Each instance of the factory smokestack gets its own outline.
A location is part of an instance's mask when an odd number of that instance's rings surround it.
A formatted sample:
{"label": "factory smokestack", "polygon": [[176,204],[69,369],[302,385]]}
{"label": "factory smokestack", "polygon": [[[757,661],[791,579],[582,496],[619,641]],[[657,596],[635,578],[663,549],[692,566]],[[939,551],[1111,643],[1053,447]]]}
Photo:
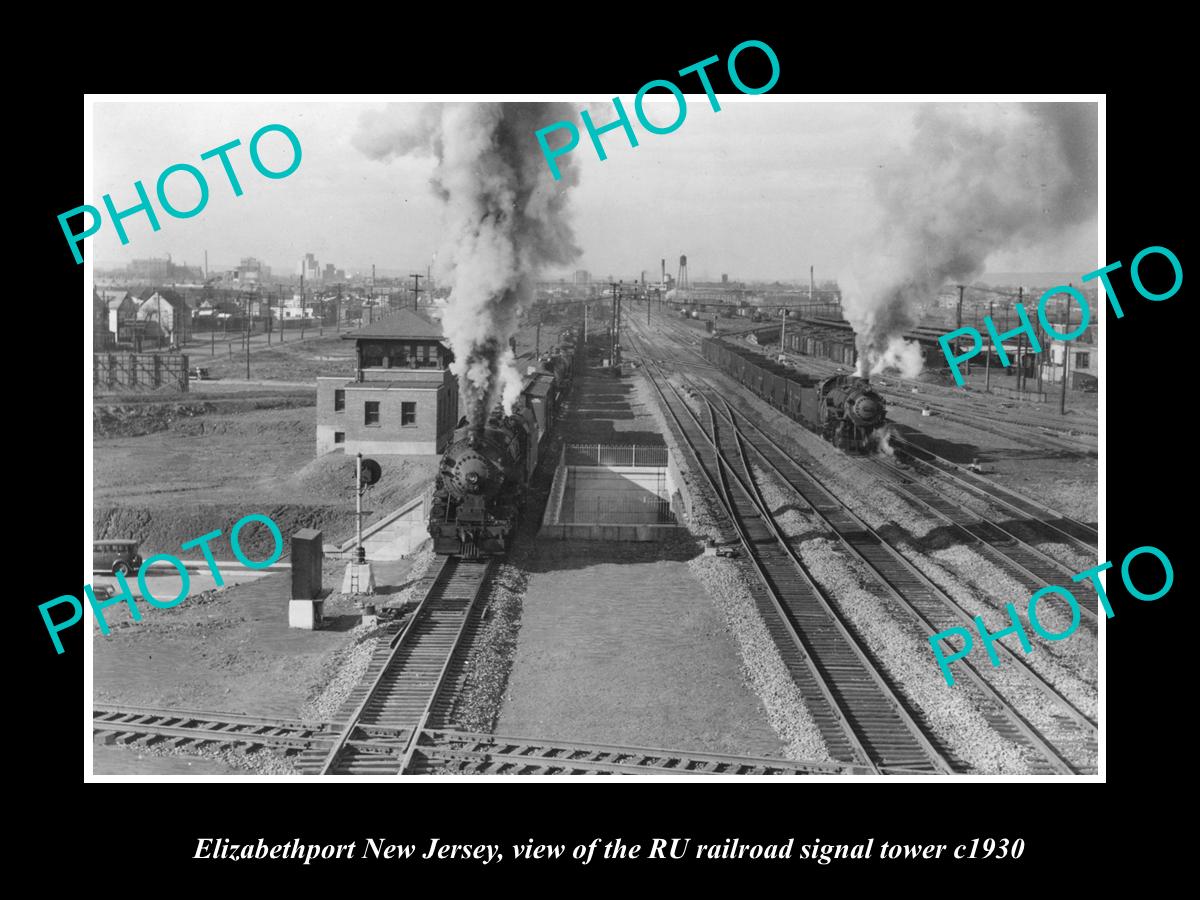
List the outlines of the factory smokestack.
{"label": "factory smokestack", "polygon": [[860,374],[873,374],[892,366],[910,378],[921,369],[921,349],[901,335],[918,323],[924,309],[946,283],[968,283],[983,274],[990,253],[1059,238],[1059,232],[1096,216],[1097,147],[1095,103],[1033,103],[1024,105],[986,104],[923,107],[917,114],[915,134],[909,152],[879,169],[875,186],[882,215],[875,233],[855,254],[853,272],[842,277],[844,314],[856,331]]}
{"label": "factory smokestack", "polygon": [[446,209],[444,248],[437,254],[438,281],[447,281],[452,289],[441,321],[456,358],[451,370],[459,377],[464,409],[473,425],[480,428],[498,400],[508,413],[519,396],[521,380],[510,345],[522,306],[532,300],[536,277],[544,266],[569,264],[580,255],[567,216],[568,191],[579,179],[568,155],[560,158],[561,180],[555,181],[547,170],[534,132],[550,121],[569,120],[576,112],[568,103],[451,103],[423,105],[398,104],[362,115],[353,143],[369,157],[385,161],[407,154],[433,154],[438,161],[430,183]]}

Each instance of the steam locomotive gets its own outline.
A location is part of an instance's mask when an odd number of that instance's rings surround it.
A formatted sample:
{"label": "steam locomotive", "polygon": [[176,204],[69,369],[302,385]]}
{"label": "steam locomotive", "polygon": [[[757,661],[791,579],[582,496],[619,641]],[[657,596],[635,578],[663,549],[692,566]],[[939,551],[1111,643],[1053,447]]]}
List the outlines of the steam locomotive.
{"label": "steam locomotive", "polygon": [[702,353],[706,359],[788,416],[844,450],[861,453],[869,452],[872,436],[886,424],[886,403],[872,388],[868,379],[842,374],[818,380],[780,365],[771,360],[718,339],[705,339],[702,343]]}
{"label": "steam locomotive", "polygon": [[428,529],[435,554],[473,558],[506,554],[522,512],[529,483],[570,384],[575,364],[574,332],[563,331],[559,348],[526,376],[520,397],[509,416],[498,406],[483,423],[470,423],[463,417],[441,459],[434,486]]}

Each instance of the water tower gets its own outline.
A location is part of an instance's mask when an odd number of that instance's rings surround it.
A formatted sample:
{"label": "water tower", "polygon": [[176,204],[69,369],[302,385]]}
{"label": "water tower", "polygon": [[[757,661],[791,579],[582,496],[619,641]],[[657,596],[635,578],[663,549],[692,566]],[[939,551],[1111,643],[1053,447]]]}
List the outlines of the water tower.
{"label": "water tower", "polygon": [[687,264],[687,255],[681,255],[679,261],[679,266],[677,280],[675,287],[680,290],[687,290],[690,286],[688,279]]}

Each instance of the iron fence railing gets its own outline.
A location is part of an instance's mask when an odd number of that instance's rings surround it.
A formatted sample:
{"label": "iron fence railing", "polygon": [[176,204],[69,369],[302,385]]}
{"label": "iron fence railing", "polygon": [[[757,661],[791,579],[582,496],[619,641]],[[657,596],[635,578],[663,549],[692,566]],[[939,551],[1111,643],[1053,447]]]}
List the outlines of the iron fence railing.
{"label": "iron fence railing", "polygon": [[565,447],[565,465],[585,465],[623,467],[664,467],[668,465],[668,452],[666,447],[659,446],[596,444],[570,444]]}

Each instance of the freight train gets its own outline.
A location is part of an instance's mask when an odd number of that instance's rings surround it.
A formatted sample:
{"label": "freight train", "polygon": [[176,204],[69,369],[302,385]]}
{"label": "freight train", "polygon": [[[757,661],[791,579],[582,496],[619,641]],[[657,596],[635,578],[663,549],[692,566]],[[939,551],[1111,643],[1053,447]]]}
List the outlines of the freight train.
{"label": "freight train", "polygon": [[793,419],[844,450],[861,453],[869,452],[873,435],[886,424],[886,403],[872,388],[868,379],[842,374],[818,380],[778,364],[767,358],[719,339],[704,339],[701,352],[707,360]]}
{"label": "freight train", "polygon": [[520,397],[509,416],[498,405],[485,422],[472,424],[462,418],[441,460],[435,480],[428,525],[435,553],[468,558],[503,555],[508,551],[523,509],[529,481],[548,442],[553,423],[560,414],[575,369],[576,348],[573,330],[560,334],[562,344],[526,376]]}

